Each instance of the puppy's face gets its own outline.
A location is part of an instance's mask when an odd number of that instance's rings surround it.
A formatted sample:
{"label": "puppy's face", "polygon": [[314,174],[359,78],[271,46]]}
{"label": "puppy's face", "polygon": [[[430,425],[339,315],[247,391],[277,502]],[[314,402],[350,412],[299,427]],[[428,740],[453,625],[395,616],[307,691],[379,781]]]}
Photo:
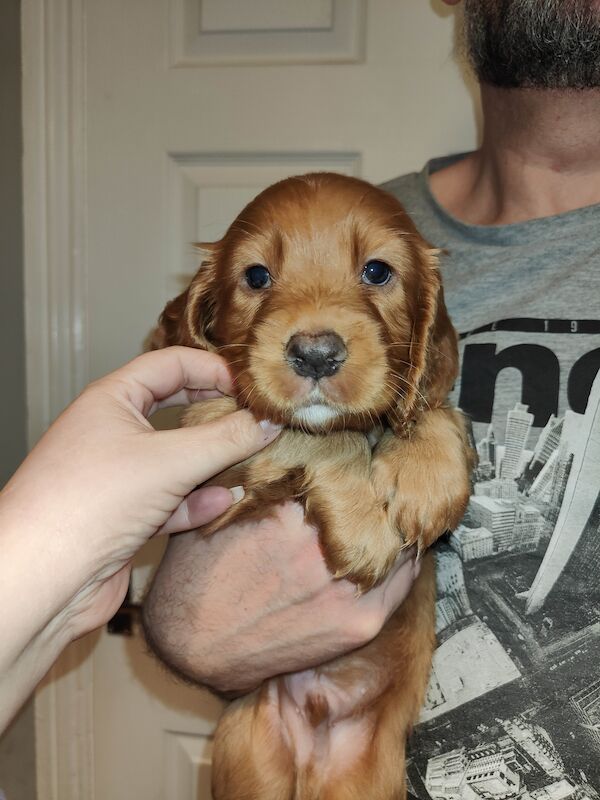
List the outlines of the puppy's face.
{"label": "puppy's face", "polygon": [[[442,365],[444,373],[454,373],[456,343],[443,306],[435,258],[393,196],[356,179],[326,173],[285,180],[264,191],[241,212],[221,241],[207,247],[207,258],[186,292],[166,307],[157,338],[159,346],[180,343],[218,351],[229,363],[235,376],[240,403],[253,411],[257,417],[311,430],[346,428],[368,429],[385,414],[393,426],[408,418],[435,381],[425,377],[428,347],[433,347],[433,339],[448,339],[450,364]],[[446,375],[444,396],[455,377]]]}

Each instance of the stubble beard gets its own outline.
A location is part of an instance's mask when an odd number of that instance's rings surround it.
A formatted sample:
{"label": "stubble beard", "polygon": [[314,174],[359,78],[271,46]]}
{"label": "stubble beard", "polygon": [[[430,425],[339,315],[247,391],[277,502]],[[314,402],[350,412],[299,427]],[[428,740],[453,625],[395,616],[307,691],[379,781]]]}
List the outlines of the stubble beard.
{"label": "stubble beard", "polygon": [[600,0],[465,0],[464,19],[464,49],[480,81],[504,88],[586,89],[600,87]]}

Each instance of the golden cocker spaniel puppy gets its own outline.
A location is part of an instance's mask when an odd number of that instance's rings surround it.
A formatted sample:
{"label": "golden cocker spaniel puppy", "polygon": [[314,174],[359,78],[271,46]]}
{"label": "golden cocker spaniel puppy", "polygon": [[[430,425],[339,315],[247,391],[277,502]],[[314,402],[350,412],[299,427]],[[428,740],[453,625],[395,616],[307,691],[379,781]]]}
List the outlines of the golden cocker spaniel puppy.
{"label": "golden cocker spaniel puppy", "polygon": [[[396,198],[358,179],[322,172],[288,179],[267,188],[243,210],[219,242],[204,246],[205,261],[185,292],[165,306],[153,346],[181,344],[219,352],[228,362],[235,377],[236,398],[213,399],[191,406],[183,421],[190,426],[219,417],[241,406],[285,426],[272,445],[211,481],[220,486],[244,485],[245,497],[202,531],[206,536],[236,519],[265,516],[275,504],[294,498],[304,506],[306,519],[317,527],[324,557],[333,575],[348,578],[365,592],[384,578],[402,548],[416,544],[421,554],[445,531],[458,525],[469,498],[471,457],[462,417],[445,402],[458,369],[457,340],[445,307],[435,251],[428,247]],[[427,684],[434,643],[435,578],[432,556],[428,553],[408,598],[370,644],[317,668],[273,678],[255,692],[228,705],[216,732],[213,765],[214,800],[386,800],[405,797],[404,750],[407,735],[418,716]]]}

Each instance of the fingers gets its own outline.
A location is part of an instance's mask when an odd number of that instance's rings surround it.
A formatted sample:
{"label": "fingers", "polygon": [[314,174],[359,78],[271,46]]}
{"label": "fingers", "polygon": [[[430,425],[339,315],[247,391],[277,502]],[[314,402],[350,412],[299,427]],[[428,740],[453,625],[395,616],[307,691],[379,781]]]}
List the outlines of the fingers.
{"label": "fingers", "polygon": [[156,433],[152,437],[152,446],[161,449],[152,456],[161,463],[170,476],[182,485],[184,495],[195,487],[231,466],[244,460],[270,443],[276,438],[281,429],[267,421],[256,422],[250,412],[243,410],[228,415],[212,422],[201,425]]}
{"label": "fingers", "polygon": [[196,390],[183,389],[178,392],[156,403],[147,416],[149,416],[157,409],[167,408],[172,407],[185,406],[191,403],[207,399],[212,399],[224,396],[224,393],[216,389]]}
{"label": "fingers", "polygon": [[236,487],[232,489],[216,486],[199,488],[187,496],[159,531],[158,534],[171,534],[190,530],[210,522],[228,509],[234,502],[238,502],[243,496],[243,487]]}
{"label": "fingers", "polygon": [[372,589],[359,597],[356,602],[357,609],[364,623],[364,631],[359,630],[360,636],[367,631],[360,643],[362,644],[374,637],[389,618],[406,599],[421,568],[421,562],[416,561],[416,546],[402,550],[394,566],[382,584]]}
{"label": "fingers", "polygon": [[225,361],[216,354],[192,348],[178,347],[171,347],[141,355],[100,382],[112,387],[115,392],[122,392],[138,411],[147,416],[161,405],[188,404],[203,393],[215,391],[222,394],[232,394],[232,380]]}
{"label": "fingers", "polygon": [[414,546],[400,553],[397,564],[380,588],[382,592],[382,602],[386,620],[391,616],[407,597],[421,569],[421,561],[416,560],[416,547]]}

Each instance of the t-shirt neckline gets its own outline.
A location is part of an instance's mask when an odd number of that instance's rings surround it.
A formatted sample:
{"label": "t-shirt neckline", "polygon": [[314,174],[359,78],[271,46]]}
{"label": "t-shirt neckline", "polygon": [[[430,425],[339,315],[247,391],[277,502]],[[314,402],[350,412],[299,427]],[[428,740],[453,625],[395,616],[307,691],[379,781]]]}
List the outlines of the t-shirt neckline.
{"label": "t-shirt neckline", "polygon": [[435,172],[467,156],[468,152],[435,158],[427,162],[419,176],[422,191],[426,201],[437,218],[458,236],[483,244],[496,245],[513,245],[543,238],[556,238],[593,223],[600,224],[600,204],[594,204],[559,214],[505,225],[476,225],[463,222],[449,213],[437,200],[430,187],[429,178]]}

